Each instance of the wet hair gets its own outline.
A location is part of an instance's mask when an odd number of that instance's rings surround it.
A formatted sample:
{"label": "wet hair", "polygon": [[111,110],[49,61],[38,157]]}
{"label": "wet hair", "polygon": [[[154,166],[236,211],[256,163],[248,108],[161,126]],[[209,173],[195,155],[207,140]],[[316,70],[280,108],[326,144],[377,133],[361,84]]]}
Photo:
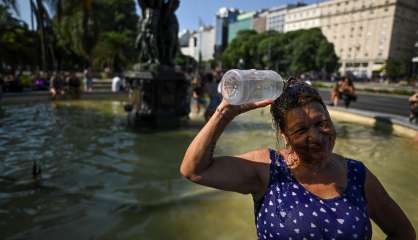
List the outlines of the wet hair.
{"label": "wet hair", "polygon": [[294,78],[289,78],[284,87],[282,95],[273,102],[270,108],[270,111],[272,115],[275,128],[283,133],[286,126],[285,117],[286,114],[289,110],[300,107],[312,102],[318,102],[326,109],[325,105],[322,99],[317,90],[310,85],[302,81],[298,80]]}

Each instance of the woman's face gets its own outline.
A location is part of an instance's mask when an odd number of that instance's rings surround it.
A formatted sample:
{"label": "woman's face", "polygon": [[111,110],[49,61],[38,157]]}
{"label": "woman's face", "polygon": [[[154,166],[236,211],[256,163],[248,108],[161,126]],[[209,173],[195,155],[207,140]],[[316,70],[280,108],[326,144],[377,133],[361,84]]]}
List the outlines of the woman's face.
{"label": "woman's face", "polygon": [[327,159],[331,156],[335,141],[336,135],[335,129],[328,113],[320,103],[316,102],[312,102],[302,106],[288,111],[285,116],[285,131],[284,133],[293,149],[303,161],[318,161]]}

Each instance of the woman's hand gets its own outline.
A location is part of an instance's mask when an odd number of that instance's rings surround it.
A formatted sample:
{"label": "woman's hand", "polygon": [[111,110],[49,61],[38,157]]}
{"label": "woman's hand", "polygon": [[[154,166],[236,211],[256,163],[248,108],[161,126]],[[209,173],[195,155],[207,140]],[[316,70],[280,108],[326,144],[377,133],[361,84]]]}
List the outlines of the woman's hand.
{"label": "woman's hand", "polygon": [[248,103],[240,105],[232,105],[228,103],[224,98],[217,108],[216,111],[222,115],[222,117],[227,118],[225,119],[231,120],[237,116],[241,114],[249,111],[255,109],[264,107],[269,105],[272,104],[273,100],[269,99],[251,103]]}

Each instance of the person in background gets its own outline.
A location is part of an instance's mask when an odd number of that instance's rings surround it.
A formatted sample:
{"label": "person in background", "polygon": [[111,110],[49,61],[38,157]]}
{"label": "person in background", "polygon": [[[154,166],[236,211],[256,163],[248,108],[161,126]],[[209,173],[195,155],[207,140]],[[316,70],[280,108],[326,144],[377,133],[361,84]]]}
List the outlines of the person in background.
{"label": "person in background", "polygon": [[52,99],[55,99],[57,95],[58,94],[60,94],[62,97],[65,93],[63,86],[63,82],[61,74],[57,72],[54,72],[51,77],[50,82],[50,92]]}
{"label": "person in background", "polygon": [[215,78],[214,74],[210,73],[209,72],[206,76],[206,81],[205,88],[207,93],[209,97],[209,103],[204,114],[205,120],[208,121],[210,117],[211,117],[222,100],[222,96],[219,91],[219,85],[221,78]]}
{"label": "person in background", "polygon": [[341,94],[340,90],[343,83],[343,79],[341,77],[334,85],[331,91],[331,101],[330,105],[333,106],[338,106],[339,99],[341,98]]}
{"label": "person in background", "polygon": [[[267,100],[235,106],[223,100],[213,115],[193,140],[186,151],[180,167],[180,173],[192,182],[217,189],[251,195],[253,199],[255,222],[258,239],[371,239],[372,234],[371,218],[390,239],[415,239],[415,230],[405,214],[395,201],[391,198],[375,175],[361,162],[333,153],[336,137],[336,131],[326,107],[318,92],[314,88],[303,82],[295,81],[287,83],[281,96],[275,100]],[[213,156],[217,141],[229,123],[237,116],[251,110],[271,105],[270,109],[277,137],[283,138],[285,147],[280,149],[263,148],[232,156]]]}
{"label": "person in background", "polygon": [[196,73],[193,78],[191,83],[192,85],[192,101],[193,109],[196,114],[198,114],[200,113],[201,105],[202,107],[205,103],[204,98],[204,89],[202,85],[201,77],[199,73]]}
{"label": "person in background", "polygon": [[74,98],[79,98],[80,96],[80,88],[81,84],[80,80],[75,73],[76,72],[71,72],[69,78],[68,82],[69,94]]}
{"label": "person in background", "polygon": [[350,78],[345,77],[340,88],[341,99],[345,102],[344,103],[345,107],[348,108],[351,102],[357,100],[357,96],[355,90],[354,84]]}
{"label": "person in background", "polygon": [[409,120],[412,123],[418,123],[418,92],[417,92],[409,98],[410,111]]}
{"label": "person in background", "polygon": [[85,91],[88,92],[92,92],[93,79],[92,74],[90,68],[86,68],[84,71],[84,79]]}
{"label": "person in background", "polygon": [[341,98],[344,102],[345,107],[349,107],[351,101],[356,101],[357,97],[355,92],[355,88],[353,83],[352,80],[346,77],[342,77],[338,82],[337,81],[331,91],[331,101],[330,105],[333,106],[338,106],[338,103]]}
{"label": "person in background", "polygon": [[118,73],[116,73],[114,77],[112,79],[112,86],[111,88],[112,92],[119,92],[121,90],[122,86],[122,81],[120,77],[120,74]]}

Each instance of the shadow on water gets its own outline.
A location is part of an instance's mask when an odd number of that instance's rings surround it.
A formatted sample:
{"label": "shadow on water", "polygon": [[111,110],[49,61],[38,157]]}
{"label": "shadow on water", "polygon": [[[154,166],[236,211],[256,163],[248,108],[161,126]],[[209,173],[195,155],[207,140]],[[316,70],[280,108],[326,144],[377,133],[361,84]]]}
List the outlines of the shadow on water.
{"label": "shadow on water", "polygon": [[393,128],[393,124],[390,118],[381,116],[376,116],[375,119],[375,123],[373,127],[373,130],[378,134],[385,136],[390,136],[392,135],[394,130]]}

